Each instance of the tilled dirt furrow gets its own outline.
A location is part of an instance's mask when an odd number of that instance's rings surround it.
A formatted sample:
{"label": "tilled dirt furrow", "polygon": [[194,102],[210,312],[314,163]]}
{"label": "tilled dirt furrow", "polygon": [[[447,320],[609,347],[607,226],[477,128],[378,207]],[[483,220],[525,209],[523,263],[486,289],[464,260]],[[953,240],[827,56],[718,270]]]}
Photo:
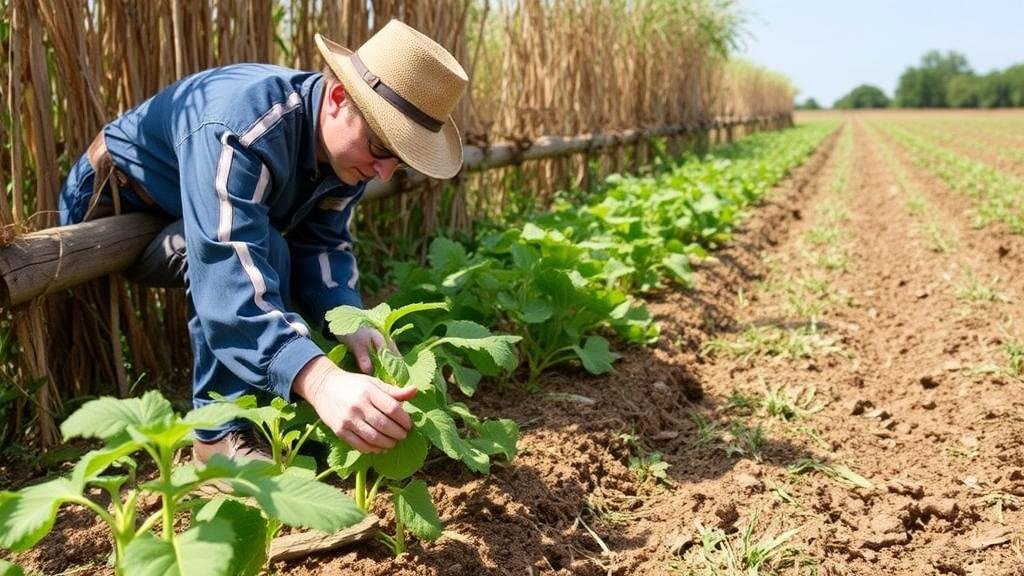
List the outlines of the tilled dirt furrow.
{"label": "tilled dirt furrow", "polygon": [[[675,467],[686,467],[673,489],[651,501],[667,523],[674,514],[676,531],[665,536],[676,557],[662,560],[661,569],[677,568],[683,573],[703,563],[693,555],[695,523],[732,533],[745,527],[757,513],[758,529],[775,536],[792,527],[801,529],[791,540],[793,554],[829,574],[1016,574],[1021,561],[1019,543],[1011,541],[1024,524],[1016,499],[1024,490],[1020,381],[979,369],[997,360],[1003,320],[1013,312],[1013,302],[971,300],[965,297],[967,265],[976,279],[988,279],[1008,272],[996,251],[974,254],[967,243],[954,253],[933,252],[921,238],[919,222],[906,210],[907,195],[885,161],[884,153],[859,123],[848,123],[853,138],[852,157],[845,186],[839,158],[820,171],[802,205],[791,208],[805,216],[792,224],[783,241],[765,253],[765,282],[732,286],[746,290],[748,304],[732,311],[737,322],[719,334],[738,343],[745,329],[768,326],[794,337],[810,320],[793,312],[809,309],[808,302],[793,302],[775,286],[814,282],[827,287],[818,296],[825,302],[813,334],[820,341],[838,343],[838,352],[823,347],[800,358],[771,353],[738,358],[717,355],[699,370],[705,398],[698,409],[723,427],[738,422],[737,399],[782,390],[814,391],[829,401],[820,412],[785,419],[765,415],[763,407],[744,422],[763,425],[767,435],[759,458],[725,454],[736,433],[730,432],[697,449],[691,437],[669,460]],[[791,466],[809,460],[850,469],[872,482],[871,488],[854,488],[825,474],[795,474]],[[972,239],[963,222],[938,209],[941,225]],[[846,258],[826,271],[831,260],[809,257],[814,249]],[[721,472],[715,479],[692,469],[702,465]],[[651,562],[633,573],[648,573],[658,566]]]}
{"label": "tilled dirt furrow", "polygon": [[[934,211],[935,216],[949,225],[940,227],[939,232],[949,242],[949,249],[956,249],[972,260],[981,258],[998,266],[1004,279],[1024,277],[1024,235],[1010,233],[1002,223],[994,223],[982,228],[972,227],[972,199],[949,189],[941,179],[913,163],[905,149],[890,137],[876,129],[871,132],[884,144],[884,149],[909,177],[914,193],[924,196]],[[916,227],[918,231],[927,220],[922,218]],[[871,120],[870,125],[878,123]]]}

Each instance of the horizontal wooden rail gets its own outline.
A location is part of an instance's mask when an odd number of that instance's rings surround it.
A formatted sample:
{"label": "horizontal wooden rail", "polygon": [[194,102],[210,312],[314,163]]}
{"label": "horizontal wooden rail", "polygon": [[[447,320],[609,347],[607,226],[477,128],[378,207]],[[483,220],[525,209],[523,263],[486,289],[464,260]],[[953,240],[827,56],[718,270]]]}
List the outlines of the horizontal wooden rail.
{"label": "horizontal wooden rail", "polygon": [[[146,214],[137,213],[100,219],[86,223],[42,230],[17,237],[10,245],[0,249],[0,308],[9,308],[25,304],[34,298],[69,288],[93,279],[124,270],[131,265],[155,234],[168,222],[164,219]],[[736,126],[757,125],[788,119],[790,115],[741,119],[719,119],[712,122],[668,125],[646,130],[632,130],[565,137],[559,136],[543,136],[527,145],[501,144],[483,148],[469,145],[464,148],[464,170],[472,172],[519,164],[527,161],[559,157],[576,153],[598,150],[609,146],[633,144],[643,139],[732,128]],[[409,172],[386,183],[375,180],[368,185],[366,199],[381,199],[415,188],[428,179],[416,172]]]}
{"label": "horizontal wooden rail", "polygon": [[[468,145],[464,147],[464,171],[473,172],[515,165],[528,161],[555,158],[572,154],[598,150],[609,146],[633,144],[641,140],[719,129],[729,129],[739,126],[754,125],[792,118],[788,114],[777,116],[770,116],[741,119],[721,119],[699,123],[665,125],[646,130],[630,130],[569,136],[547,136],[541,137],[525,146],[514,144],[499,144],[484,148]],[[424,175],[410,171],[388,182],[372,181],[367,188],[366,199],[385,198],[416,187],[428,180]]]}
{"label": "horizontal wooden rail", "polygon": [[123,270],[130,266],[153,237],[169,222],[165,219],[150,214],[134,213],[70,226],[50,228],[19,236],[9,245],[0,250],[0,272],[2,279],[0,286],[0,307],[7,308],[26,303],[33,298],[65,289],[90,280]]}

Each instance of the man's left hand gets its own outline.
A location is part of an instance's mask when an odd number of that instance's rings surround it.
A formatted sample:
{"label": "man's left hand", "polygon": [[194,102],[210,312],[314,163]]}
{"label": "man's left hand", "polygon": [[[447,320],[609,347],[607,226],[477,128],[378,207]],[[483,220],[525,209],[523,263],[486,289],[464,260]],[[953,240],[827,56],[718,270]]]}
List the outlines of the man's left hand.
{"label": "man's left hand", "polygon": [[[369,375],[373,375],[373,366],[370,357],[371,351],[379,350],[386,347],[384,338],[376,329],[364,326],[360,328],[355,332],[344,336],[338,337],[338,340],[347,347],[350,352],[354,354],[358,365],[361,371]],[[397,349],[392,345],[392,352],[398,353]]]}

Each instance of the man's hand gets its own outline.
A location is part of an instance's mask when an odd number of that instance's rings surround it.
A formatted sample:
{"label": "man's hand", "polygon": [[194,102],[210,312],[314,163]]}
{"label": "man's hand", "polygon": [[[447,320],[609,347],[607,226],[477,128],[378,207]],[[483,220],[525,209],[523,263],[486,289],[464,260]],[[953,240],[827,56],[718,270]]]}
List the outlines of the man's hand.
{"label": "man's hand", "polygon": [[325,357],[321,356],[310,361],[297,375],[293,384],[293,391],[306,399],[329,428],[356,450],[365,453],[379,453],[389,449],[406,436],[412,424],[410,417],[402,408],[401,403],[414,397],[417,391],[415,387],[397,388],[370,376],[343,371]]}
{"label": "man's hand", "polygon": [[[372,362],[370,358],[371,346],[373,350],[379,350],[385,347],[385,341],[382,335],[376,330],[365,326],[360,328],[355,332],[337,338],[341,343],[345,344],[349,351],[353,353],[357,361],[359,368],[366,374],[372,374],[373,370]],[[398,354],[398,350],[392,345],[391,351]]]}

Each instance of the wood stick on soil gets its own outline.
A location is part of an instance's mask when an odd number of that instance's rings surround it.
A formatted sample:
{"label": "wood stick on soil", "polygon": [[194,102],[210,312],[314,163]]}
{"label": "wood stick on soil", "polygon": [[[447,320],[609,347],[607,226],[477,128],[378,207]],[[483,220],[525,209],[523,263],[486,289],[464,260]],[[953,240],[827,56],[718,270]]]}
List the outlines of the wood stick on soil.
{"label": "wood stick on soil", "polygon": [[289,560],[342,547],[371,537],[377,531],[380,520],[376,515],[369,514],[359,523],[346,529],[333,534],[325,534],[318,532],[305,532],[291,534],[275,538],[271,545],[270,556],[270,562]]}

